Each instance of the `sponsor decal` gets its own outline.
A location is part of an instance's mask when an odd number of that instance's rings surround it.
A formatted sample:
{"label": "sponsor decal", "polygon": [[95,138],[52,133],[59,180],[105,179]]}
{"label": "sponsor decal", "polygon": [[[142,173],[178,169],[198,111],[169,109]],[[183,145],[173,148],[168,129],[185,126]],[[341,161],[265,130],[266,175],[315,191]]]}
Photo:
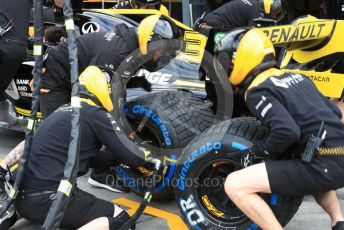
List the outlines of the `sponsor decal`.
{"label": "sponsor decal", "polygon": [[21,97],[27,97],[32,98],[33,94],[31,91],[30,86],[29,87],[30,80],[28,79],[14,79],[16,80],[12,80],[10,84],[6,90],[6,92],[9,96],[15,100],[18,100],[20,96]]}
{"label": "sponsor decal", "polygon": [[262,104],[266,101],[266,97],[264,96],[262,96],[262,98],[260,102],[255,106],[255,109],[258,110]]}
{"label": "sponsor decal", "polygon": [[19,99],[19,95],[18,90],[14,81],[13,79],[7,88],[5,92],[8,95],[15,100],[18,100]]}
{"label": "sponsor decal", "polygon": [[142,114],[146,116],[152,120],[159,128],[163,135],[165,140],[165,144],[169,146],[173,145],[172,144],[170,134],[166,127],[165,122],[160,119],[157,114],[156,114],[151,110],[141,105],[135,105],[132,110],[132,113],[137,114]]}
{"label": "sponsor decal", "polygon": [[104,36],[106,40],[107,41],[111,41],[116,34],[115,32],[109,32],[104,35]]}
{"label": "sponsor decal", "polygon": [[186,214],[186,217],[190,225],[194,226],[198,229],[200,229],[201,228],[197,225],[202,222],[205,221],[205,217],[204,216],[200,210],[199,211],[192,195],[191,194],[187,200],[180,199],[180,206],[182,207],[182,211]]}
{"label": "sponsor decal", "polygon": [[[176,163],[173,161],[176,161],[177,158],[176,155],[172,155],[167,161],[170,161],[168,171],[165,176],[162,183],[156,188],[153,191],[153,193],[158,193],[162,191],[167,188],[170,184],[171,180],[173,179],[176,166]],[[130,177],[125,171],[123,167],[124,166],[117,166],[116,169],[116,171],[121,177],[124,181],[130,188],[135,190],[137,192],[143,192],[142,190],[137,184],[134,178]]]}
{"label": "sponsor decal", "polygon": [[218,210],[210,201],[208,197],[209,196],[204,195],[203,197],[202,195],[202,201],[205,206],[211,213],[217,217],[221,217],[225,214],[224,213]]}
{"label": "sponsor decal", "polygon": [[312,81],[317,82],[325,82],[330,83],[330,79],[329,77],[317,76],[308,76]]}
{"label": "sponsor decal", "polygon": [[245,5],[249,5],[252,6],[252,3],[250,1],[246,0],[242,0],[242,1]]}
{"label": "sponsor decal", "polygon": [[82,29],[82,33],[85,34],[90,33],[99,32],[100,28],[99,24],[95,22],[88,22],[84,24],[83,23]]}
{"label": "sponsor decal", "polygon": [[320,36],[324,30],[324,29],[327,24],[318,22],[319,23],[303,24],[299,25],[295,27],[296,26],[280,26],[263,29],[263,31],[268,37],[271,41],[273,43],[285,43],[295,41],[305,40],[309,40]]}
{"label": "sponsor decal", "polygon": [[262,110],[261,115],[263,118],[264,118],[268,111],[272,108],[272,104],[270,103]]}
{"label": "sponsor decal", "polygon": [[298,74],[293,74],[290,76],[282,78],[278,78],[274,77],[269,78],[277,87],[286,88],[288,88],[294,85],[296,85],[303,81],[304,81],[304,79],[302,75]]}
{"label": "sponsor decal", "polygon": [[187,177],[188,171],[192,163],[199,157],[211,151],[213,151],[220,150],[222,147],[222,143],[220,142],[208,142],[207,144],[200,147],[197,150],[193,151],[186,161],[183,164],[183,166],[181,170],[178,175],[178,188],[183,191],[185,190],[185,181]]}
{"label": "sponsor decal", "polygon": [[150,72],[146,70],[140,69],[142,70],[138,71],[137,76],[144,76],[147,80],[149,82],[152,84],[165,85],[171,84],[169,83],[172,82],[173,75],[172,74],[157,72]]}
{"label": "sponsor decal", "polygon": [[219,32],[215,34],[214,38],[214,42],[217,46],[218,44],[221,40],[227,33],[223,32]]}

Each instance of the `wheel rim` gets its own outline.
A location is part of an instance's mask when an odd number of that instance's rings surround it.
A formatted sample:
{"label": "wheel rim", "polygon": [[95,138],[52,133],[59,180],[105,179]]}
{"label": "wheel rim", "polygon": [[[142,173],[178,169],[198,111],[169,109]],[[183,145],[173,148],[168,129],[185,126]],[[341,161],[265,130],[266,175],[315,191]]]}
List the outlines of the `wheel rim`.
{"label": "wheel rim", "polygon": [[[197,189],[198,198],[198,202],[207,216],[209,220],[213,220],[215,222],[220,222],[227,226],[237,226],[247,221],[248,219],[235,205],[228,197],[224,190],[223,184],[227,176],[231,173],[238,170],[239,168],[235,162],[228,160],[220,159],[222,160],[215,160],[207,163],[203,168],[199,170],[198,176],[200,184]],[[212,179],[209,185],[209,178]]]}

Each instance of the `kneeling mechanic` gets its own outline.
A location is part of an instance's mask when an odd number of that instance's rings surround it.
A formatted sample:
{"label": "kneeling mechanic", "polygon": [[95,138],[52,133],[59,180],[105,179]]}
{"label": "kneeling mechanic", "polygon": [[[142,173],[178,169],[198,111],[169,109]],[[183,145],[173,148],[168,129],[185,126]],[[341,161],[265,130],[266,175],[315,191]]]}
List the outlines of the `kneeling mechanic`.
{"label": "kneeling mechanic", "polygon": [[[119,128],[109,113],[113,108],[106,79],[102,72],[96,67],[90,66],[80,75],[81,96],[80,127],[81,135],[78,176],[86,175],[90,166],[97,167],[107,167],[114,162],[99,160],[98,152],[102,145],[106,145],[113,153],[113,159],[124,163],[131,167],[144,167],[148,169],[154,169],[154,164],[148,162],[150,158],[146,156],[147,151],[139,147],[129,139]],[[15,201],[15,208],[20,215],[29,220],[42,224],[56,195],[56,191],[63,176],[64,168],[68,155],[69,140],[71,127],[71,115],[72,109],[70,105],[64,105],[45,120],[35,133],[27,169],[24,174],[19,193]],[[129,219],[127,212],[110,202],[99,199],[92,195],[83,191],[76,187],[72,194],[60,227],[71,229],[117,229]]]}
{"label": "kneeling mechanic", "polygon": [[[286,73],[280,70],[273,68],[275,64],[275,49],[264,33],[257,29],[253,29],[248,32],[244,29],[238,29],[228,34],[221,42],[218,48],[218,58],[225,59],[228,66],[231,70],[230,81],[244,98],[250,111],[262,124],[270,129],[270,134],[264,142],[256,145],[246,151],[243,155],[242,164],[244,169],[231,173],[225,183],[225,191],[237,207],[264,230],[277,230],[282,228],[271,209],[257,193],[272,193],[290,196],[313,195],[318,203],[330,216],[333,230],[344,230],[344,220],[335,190],[344,187],[344,125],[341,121],[342,114],[338,107],[319,92],[313,82],[306,76],[293,73]],[[319,130],[323,140],[321,145],[311,151],[316,154],[313,160],[302,158],[289,159],[285,160],[285,155],[290,156],[298,152],[289,151],[293,145],[302,147],[303,139],[307,139],[306,143],[318,136]],[[257,163],[265,158],[274,159],[261,163]]]}

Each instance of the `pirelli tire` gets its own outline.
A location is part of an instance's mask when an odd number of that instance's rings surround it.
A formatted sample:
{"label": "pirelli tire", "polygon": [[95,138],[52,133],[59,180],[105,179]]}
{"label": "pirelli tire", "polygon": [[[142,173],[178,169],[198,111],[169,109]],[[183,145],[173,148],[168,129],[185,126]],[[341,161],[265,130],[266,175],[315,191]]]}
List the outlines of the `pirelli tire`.
{"label": "pirelli tire", "polygon": [[[165,157],[170,160],[168,170],[163,182],[160,183],[154,191],[153,198],[157,200],[169,199],[173,198],[173,190],[169,185],[172,180],[176,166],[176,161],[182,148],[192,141],[193,138],[212,125],[215,121],[215,115],[211,107],[212,103],[209,103],[189,92],[183,91],[163,91],[165,92],[152,93],[141,97],[127,103],[125,107],[127,118],[136,137],[130,137],[135,140],[148,145],[152,145],[164,150],[169,149],[171,150],[176,149],[176,151],[169,151]],[[116,167],[117,173],[136,194],[144,195],[144,190],[142,181],[145,177],[144,173],[137,170],[121,166]]]}
{"label": "pirelli tire", "polygon": [[[177,182],[175,189],[175,197],[182,216],[191,229],[218,229],[253,230],[260,229],[257,225],[250,220],[228,199],[223,187],[223,183],[227,175],[232,172],[241,168],[239,161],[239,151],[243,150],[251,146],[255,143],[262,141],[267,137],[268,130],[262,127],[259,122],[252,118],[237,118],[239,119],[228,120],[215,125],[205,131],[197,138],[185,148],[184,153],[179,166],[176,171],[175,178]],[[272,209],[277,218],[284,227],[295,214],[302,202],[303,197],[290,197],[277,194],[271,194],[262,196]]]}

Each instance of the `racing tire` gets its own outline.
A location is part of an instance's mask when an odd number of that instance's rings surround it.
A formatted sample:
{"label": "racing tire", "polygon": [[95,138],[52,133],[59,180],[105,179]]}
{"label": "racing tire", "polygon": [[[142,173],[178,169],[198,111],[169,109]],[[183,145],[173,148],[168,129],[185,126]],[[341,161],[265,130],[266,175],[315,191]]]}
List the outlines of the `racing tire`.
{"label": "racing tire", "polygon": [[[263,141],[267,136],[269,131],[253,118],[239,118],[222,122],[213,126],[204,132],[186,147],[181,158],[180,164],[177,168],[175,178],[177,184],[175,187],[175,197],[182,216],[185,221],[191,229],[220,229],[253,230],[260,229],[257,225],[247,218],[234,204],[228,197],[224,190],[223,184],[228,174],[234,171],[241,169],[240,162],[240,151],[249,148],[254,144]],[[262,198],[269,204],[280,223],[283,227],[288,223],[297,211],[303,200],[303,196],[293,197],[276,194],[261,194]]]}
{"label": "racing tire", "polygon": [[[184,91],[163,91],[165,92],[152,93],[138,98],[127,103],[125,107],[126,116],[133,132],[128,133],[130,138],[141,144],[153,145],[159,149],[166,150],[173,150],[162,153],[164,159],[169,161],[166,176],[153,192],[153,199],[158,200],[170,199],[173,198],[173,189],[168,186],[173,177],[176,166],[176,161],[178,157],[178,153],[182,151],[181,148],[185,147],[196,136],[216,122],[215,115],[211,107],[211,103],[206,102],[202,99],[195,96],[192,93]],[[145,174],[149,173],[123,166],[118,166],[116,169],[117,173],[121,178],[130,188],[134,192],[143,196],[145,181],[141,178],[145,179]]]}

